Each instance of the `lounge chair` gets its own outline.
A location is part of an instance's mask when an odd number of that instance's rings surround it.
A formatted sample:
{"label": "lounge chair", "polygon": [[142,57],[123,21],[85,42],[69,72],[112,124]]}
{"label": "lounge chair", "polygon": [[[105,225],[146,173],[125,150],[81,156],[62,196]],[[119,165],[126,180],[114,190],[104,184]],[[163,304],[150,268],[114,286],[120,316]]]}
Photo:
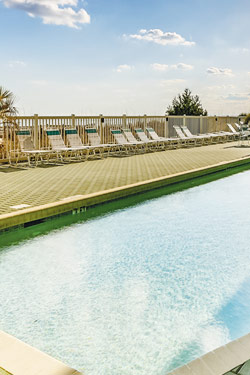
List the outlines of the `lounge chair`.
{"label": "lounge chair", "polygon": [[78,150],[86,153],[86,159],[88,158],[90,149],[88,146],[83,145],[83,144],[76,129],[66,129],[65,132],[67,142],[67,146],[74,150]]}
{"label": "lounge chair", "polygon": [[88,149],[86,146],[72,147],[67,147],[64,142],[60,132],[58,129],[47,129],[46,132],[51,148],[56,152],[61,161],[72,160],[76,159],[78,160],[83,158],[83,156],[86,160],[88,156]]}
{"label": "lounge chair", "polygon": [[241,128],[245,125],[243,121],[239,121],[239,124],[235,122],[234,124],[236,127],[238,131],[239,129],[239,131],[243,129]]}
{"label": "lounge chair", "polygon": [[164,145],[163,146],[164,149],[171,148],[177,148],[180,144],[184,144],[183,143],[179,138],[173,138],[159,137],[158,135],[153,128],[149,127],[147,127],[146,130],[152,140],[159,142],[160,145]]}
{"label": "lounge chair", "polygon": [[199,140],[199,138],[204,145],[207,144],[216,143],[216,142],[212,140],[218,137],[214,137],[209,134],[205,134],[193,135],[190,130],[189,130],[187,126],[181,126],[181,128],[184,134],[188,137],[193,137],[197,140]]}
{"label": "lounge chair", "polygon": [[241,121],[240,124],[236,123],[233,124],[236,126],[236,127],[239,132],[241,129],[241,125],[243,125],[243,124]]}
{"label": "lounge chair", "polygon": [[126,128],[125,130],[123,127],[122,131],[127,141],[132,144],[138,146],[138,150],[142,152],[145,152],[150,151],[147,147],[147,141],[146,143],[142,141],[138,141],[134,136],[131,131],[131,130]]}
{"label": "lounge chair", "polygon": [[109,156],[111,152],[112,153],[115,152],[120,151],[120,149],[117,145],[113,144],[105,144],[101,143],[101,139],[99,133],[98,135],[97,129],[92,127],[93,128],[85,128],[85,132],[87,133],[89,146],[96,152],[98,152],[102,155],[104,156],[105,155]]}
{"label": "lounge chair", "polygon": [[180,126],[174,125],[173,126],[173,127],[175,131],[176,132],[178,137],[184,142],[184,146],[188,147],[189,146],[193,147],[194,146],[200,146],[204,143],[204,139],[203,138],[195,137],[194,135],[188,136],[181,130]]}
{"label": "lounge chair", "polygon": [[43,163],[56,156],[55,152],[51,150],[37,149],[35,148],[32,137],[31,136],[30,130],[19,130],[15,133],[19,144],[20,150],[21,151],[11,151],[10,154],[10,163],[11,165],[13,159],[15,159],[16,163],[19,162],[21,157],[27,158],[28,162],[28,165],[31,166],[33,162],[36,166],[39,162]]}
{"label": "lounge chair", "polygon": [[229,128],[231,132],[235,134],[239,133],[241,132],[236,131],[234,127],[233,128],[232,124],[227,123],[227,125]]}
{"label": "lounge chair", "polygon": [[235,124],[236,127],[237,125],[238,131],[235,130],[231,124],[227,124],[230,129],[237,138],[242,141],[247,140],[249,140],[250,134],[250,129],[247,124],[245,124],[242,122],[240,122],[240,125],[236,123]]}
{"label": "lounge chair", "polygon": [[242,137],[242,132],[240,131],[236,131],[234,127],[231,125],[233,124],[227,123],[227,125],[229,128],[231,132],[231,134],[233,134],[235,138],[236,138],[238,139],[241,135]]}
{"label": "lounge chair", "polygon": [[122,147],[121,151],[123,151],[127,154],[132,153],[136,153],[138,150],[138,146],[136,143],[132,143],[128,142],[124,135],[122,133],[120,129],[111,129],[111,134],[112,134],[114,138],[116,143]]}
{"label": "lounge chair", "polygon": [[158,149],[159,143],[159,142],[148,138],[144,131],[140,128],[134,128],[136,135],[139,139],[141,141],[148,145],[148,148],[152,150]]}
{"label": "lounge chair", "polygon": [[[198,137],[200,136],[204,138],[206,137],[210,137],[211,139],[211,143],[222,143],[227,141],[231,134],[232,133],[227,132],[219,131],[221,132],[205,133],[199,134]],[[189,134],[193,134],[190,132],[189,130]]]}

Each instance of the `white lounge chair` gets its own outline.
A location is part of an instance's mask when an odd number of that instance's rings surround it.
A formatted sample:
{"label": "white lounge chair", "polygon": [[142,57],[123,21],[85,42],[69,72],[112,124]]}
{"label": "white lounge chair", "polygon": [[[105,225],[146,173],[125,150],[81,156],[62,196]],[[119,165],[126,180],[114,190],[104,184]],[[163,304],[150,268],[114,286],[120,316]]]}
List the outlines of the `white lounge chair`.
{"label": "white lounge chair", "polygon": [[232,133],[230,134],[234,134],[235,138],[240,138],[238,137],[242,134],[241,131],[236,131],[234,127],[231,125],[233,124],[227,123],[227,125]]}
{"label": "white lounge chair", "polygon": [[139,139],[141,141],[148,145],[148,148],[152,150],[158,149],[159,147],[159,142],[148,138],[144,131],[140,128],[134,128],[136,135]]}
{"label": "white lounge chair", "polygon": [[125,130],[123,127],[122,131],[127,141],[132,144],[138,146],[138,150],[142,152],[150,151],[149,150],[147,147],[147,143],[146,143],[142,141],[138,141],[134,136],[130,129],[125,128]]}
{"label": "white lounge chair", "polygon": [[132,153],[136,153],[138,150],[138,146],[135,142],[135,144],[128,142],[124,135],[122,133],[120,129],[111,129],[111,134],[112,134],[114,138],[116,143],[122,147],[121,151],[123,150],[127,154]]}
{"label": "white lounge chair", "polygon": [[205,144],[207,144],[216,143],[215,138],[217,138],[218,137],[214,137],[209,134],[205,134],[193,135],[190,130],[189,130],[187,126],[181,126],[181,128],[184,134],[188,137],[193,137],[198,140],[199,138],[205,146]]}
{"label": "white lounge chair", "polygon": [[203,143],[203,138],[196,138],[195,136],[191,135],[192,136],[188,136],[181,130],[180,126],[174,125],[173,126],[173,127],[176,132],[178,137],[184,142],[184,146],[188,147],[191,146],[191,147],[200,145],[200,147]]}
{"label": "white lounge chair", "polygon": [[240,121],[240,124],[239,124],[235,122],[234,124],[239,132],[241,129],[241,125],[243,125],[242,121],[241,123]]}
{"label": "white lounge chair", "polygon": [[158,135],[153,128],[149,127],[147,127],[146,130],[152,140],[159,142],[160,145],[164,145],[163,146],[164,149],[171,148],[176,148],[180,146],[180,144],[183,144],[183,141],[178,138],[173,138],[159,137]]}
{"label": "white lounge chair", "polygon": [[31,136],[30,130],[19,130],[15,132],[20,149],[20,151],[11,151],[10,154],[10,164],[12,163],[12,159],[14,159],[16,163],[20,161],[21,157],[27,158],[29,166],[31,166],[33,162],[36,166],[39,162],[43,163],[56,156],[55,152],[51,150],[37,149],[35,148],[32,137]]}
{"label": "white lounge chair", "polygon": [[250,129],[247,124],[240,122],[240,125],[236,123],[235,124],[239,130],[237,132],[231,124],[227,124],[230,129],[233,133],[236,138],[242,141],[245,140],[249,140],[250,134]]}
{"label": "white lounge chair", "polygon": [[109,156],[111,152],[112,153],[118,152],[121,150],[120,149],[117,145],[113,144],[105,144],[101,143],[101,139],[99,133],[98,135],[97,129],[92,127],[84,128],[88,138],[88,142],[91,148],[95,150],[95,152],[98,152],[104,156],[105,155]]}
{"label": "white lounge chair", "polygon": [[52,150],[56,151],[58,156],[62,161],[78,159],[77,160],[84,158],[85,160],[88,156],[88,150],[84,147],[81,146],[77,147],[68,147],[66,146],[59,130],[57,129],[47,129],[46,132],[49,141],[50,147],[51,145]]}

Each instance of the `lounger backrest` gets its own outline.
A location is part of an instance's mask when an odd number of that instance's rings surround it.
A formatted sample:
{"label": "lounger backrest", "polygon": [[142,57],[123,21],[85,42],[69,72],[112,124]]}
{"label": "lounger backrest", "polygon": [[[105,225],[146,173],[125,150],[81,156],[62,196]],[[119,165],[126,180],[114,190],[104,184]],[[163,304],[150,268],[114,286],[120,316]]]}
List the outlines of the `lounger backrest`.
{"label": "lounger backrest", "polygon": [[236,131],[231,124],[227,123],[227,125],[232,132],[235,133],[236,133]]}
{"label": "lounger backrest", "polygon": [[123,132],[128,142],[134,143],[138,142],[132,133],[130,129],[122,129]]}
{"label": "lounger backrest", "polygon": [[189,129],[188,130],[187,126],[181,126],[181,128],[184,134],[185,135],[189,137],[193,137],[193,135]]}
{"label": "lounger backrest", "polygon": [[76,129],[68,129],[64,131],[66,132],[65,133],[67,138],[68,144],[71,147],[82,147],[83,145],[81,140]]}
{"label": "lounger backrest", "polygon": [[46,133],[48,137],[50,144],[53,150],[61,149],[66,148],[66,147],[60,132],[59,130],[46,130]]}
{"label": "lounger backrest", "polygon": [[96,129],[94,128],[85,128],[86,134],[87,132],[89,144],[93,146],[97,146],[101,144],[101,140],[99,135]]}
{"label": "lounger backrest", "polygon": [[179,138],[184,139],[186,138],[185,134],[184,134],[179,126],[174,125],[173,127],[175,130]]}
{"label": "lounger backrest", "polygon": [[[234,123],[237,129],[240,130],[241,130],[241,126],[237,123]],[[242,123],[241,125],[243,125]]]}
{"label": "lounger backrest", "polygon": [[128,142],[122,133],[121,130],[111,130],[112,135],[114,136],[115,140],[118,144],[127,144]]}
{"label": "lounger backrest", "polygon": [[135,130],[136,134],[141,141],[146,142],[144,143],[150,142],[150,141],[143,130],[140,128],[136,128]]}
{"label": "lounger backrest", "polygon": [[151,138],[151,139],[156,140],[160,140],[160,138],[153,128],[149,127],[146,128],[146,129],[148,133]]}
{"label": "lounger backrest", "polygon": [[21,151],[31,151],[35,150],[34,144],[29,130],[19,130],[21,131],[17,131],[16,134],[20,147]]}

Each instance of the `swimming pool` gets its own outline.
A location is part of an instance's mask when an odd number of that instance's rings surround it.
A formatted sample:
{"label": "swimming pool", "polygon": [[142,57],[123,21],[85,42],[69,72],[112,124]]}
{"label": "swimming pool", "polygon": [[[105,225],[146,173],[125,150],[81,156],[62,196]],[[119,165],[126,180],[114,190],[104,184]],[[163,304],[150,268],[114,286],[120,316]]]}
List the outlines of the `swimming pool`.
{"label": "swimming pool", "polygon": [[[71,225],[13,243],[0,250],[0,328],[89,375],[142,375],[147,374],[162,375],[173,368],[183,364],[208,351],[248,332],[250,324],[250,281],[249,242],[250,209],[249,200],[250,170],[229,177],[151,200],[98,217]],[[39,225],[32,230],[39,233]],[[2,240],[11,234],[2,234]]]}

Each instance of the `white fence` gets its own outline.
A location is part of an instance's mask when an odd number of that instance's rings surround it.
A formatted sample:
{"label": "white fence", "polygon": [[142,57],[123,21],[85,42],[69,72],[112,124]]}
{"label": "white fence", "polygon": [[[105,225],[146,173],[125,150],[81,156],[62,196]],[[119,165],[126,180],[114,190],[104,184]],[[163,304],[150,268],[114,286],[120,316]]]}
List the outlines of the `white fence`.
{"label": "white fence", "polygon": [[232,123],[240,121],[240,117],[229,117],[177,116],[124,116],[78,116],[74,115],[68,116],[39,116],[36,114],[33,116],[16,116],[11,123],[0,123],[0,160],[7,159],[10,151],[19,149],[16,133],[17,130],[30,130],[36,148],[40,149],[49,147],[45,129],[59,129],[65,140],[65,129],[77,129],[79,135],[83,144],[88,144],[87,134],[84,128],[95,127],[100,135],[102,143],[115,143],[110,130],[120,128],[130,128],[133,133],[135,128],[141,128],[145,130],[148,127],[153,127],[159,136],[172,137],[176,136],[173,125],[186,125],[193,134],[214,132],[222,130],[228,130],[227,123]]}

